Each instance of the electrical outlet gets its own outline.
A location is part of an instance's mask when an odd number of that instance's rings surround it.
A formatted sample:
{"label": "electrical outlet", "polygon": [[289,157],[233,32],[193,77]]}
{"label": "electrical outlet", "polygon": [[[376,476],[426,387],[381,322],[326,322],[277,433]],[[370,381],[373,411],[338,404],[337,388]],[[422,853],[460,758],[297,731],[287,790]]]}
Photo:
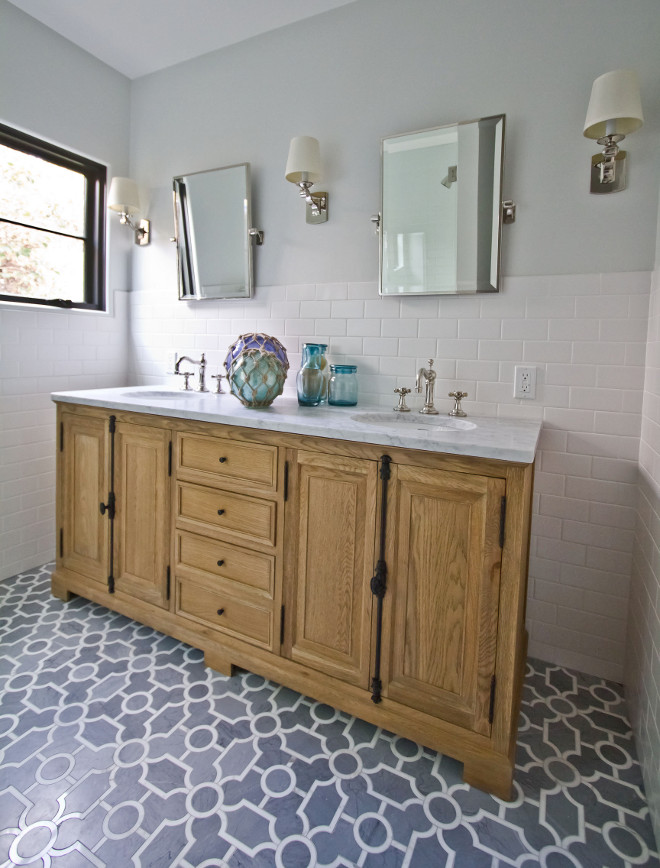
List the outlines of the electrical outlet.
{"label": "electrical outlet", "polygon": [[536,396],[536,367],[532,367],[516,366],[514,377],[514,397],[524,399],[534,399]]}

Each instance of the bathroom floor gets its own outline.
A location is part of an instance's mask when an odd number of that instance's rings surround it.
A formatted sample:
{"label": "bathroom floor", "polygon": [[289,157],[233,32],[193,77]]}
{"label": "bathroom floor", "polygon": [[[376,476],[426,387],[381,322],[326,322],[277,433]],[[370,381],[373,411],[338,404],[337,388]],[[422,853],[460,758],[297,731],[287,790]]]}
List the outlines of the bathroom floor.
{"label": "bathroom floor", "polygon": [[50,564],[0,583],[0,866],[111,867],[305,868],[309,866],[366,866],[370,868],[413,868],[504,866],[660,866],[620,686],[532,659],[528,664],[518,742],[515,801],[508,804],[461,783],[461,764],[244,671],[229,679],[205,668],[200,652],[78,597],[65,604],[49,595]]}

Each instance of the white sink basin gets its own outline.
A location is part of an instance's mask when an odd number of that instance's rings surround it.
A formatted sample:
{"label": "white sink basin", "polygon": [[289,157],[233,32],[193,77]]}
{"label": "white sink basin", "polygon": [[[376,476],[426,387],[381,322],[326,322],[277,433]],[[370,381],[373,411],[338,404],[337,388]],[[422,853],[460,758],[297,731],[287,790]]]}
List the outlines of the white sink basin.
{"label": "white sink basin", "polygon": [[193,391],[171,390],[146,390],[142,388],[137,388],[133,390],[128,390],[122,393],[122,397],[150,399],[181,399],[195,396],[197,393]]}
{"label": "white sink basin", "polygon": [[422,430],[427,430],[431,429],[444,432],[457,432],[471,430],[477,428],[477,424],[464,419],[442,415],[425,415],[415,411],[408,413],[392,412],[365,412],[352,416],[352,420],[366,424],[381,427],[396,428],[394,427],[418,428]]}

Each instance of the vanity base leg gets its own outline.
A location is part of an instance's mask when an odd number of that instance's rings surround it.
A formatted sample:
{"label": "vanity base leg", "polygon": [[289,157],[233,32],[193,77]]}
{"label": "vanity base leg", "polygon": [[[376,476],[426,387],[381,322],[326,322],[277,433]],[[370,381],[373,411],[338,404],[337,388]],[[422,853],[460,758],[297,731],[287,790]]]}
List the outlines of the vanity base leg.
{"label": "vanity base leg", "polygon": [[204,654],[204,663],[207,668],[210,668],[228,677],[232,677],[234,673],[234,666],[222,656],[217,654],[214,652],[206,651]]}
{"label": "vanity base leg", "polygon": [[513,762],[506,757],[494,756],[464,762],[463,779],[465,783],[491,794],[505,801],[511,801],[514,793],[513,786]]}
{"label": "vanity base leg", "polygon": [[65,602],[69,602],[76,595],[70,591],[53,576],[51,580],[51,595]]}

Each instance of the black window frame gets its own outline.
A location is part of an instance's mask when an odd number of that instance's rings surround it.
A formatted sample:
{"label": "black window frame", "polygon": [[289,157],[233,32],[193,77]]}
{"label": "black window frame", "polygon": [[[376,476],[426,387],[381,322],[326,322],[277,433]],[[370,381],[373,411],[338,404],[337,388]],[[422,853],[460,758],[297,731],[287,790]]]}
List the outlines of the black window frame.
{"label": "black window frame", "polygon": [[[0,301],[60,308],[105,311],[106,303],[105,273],[106,267],[106,219],[107,169],[105,165],[36,137],[0,123],[0,144],[13,148],[84,175],[86,183],[85,222],[84,236],[72,236],[84,241],[84,302],[74,302],[69,299],[42,299],[21,295],[0,293]],[[53,234],[67,234],[45,229],[41,226],[19,223],[24,226]],[[16,223],[0,215],[0,221]]]}

